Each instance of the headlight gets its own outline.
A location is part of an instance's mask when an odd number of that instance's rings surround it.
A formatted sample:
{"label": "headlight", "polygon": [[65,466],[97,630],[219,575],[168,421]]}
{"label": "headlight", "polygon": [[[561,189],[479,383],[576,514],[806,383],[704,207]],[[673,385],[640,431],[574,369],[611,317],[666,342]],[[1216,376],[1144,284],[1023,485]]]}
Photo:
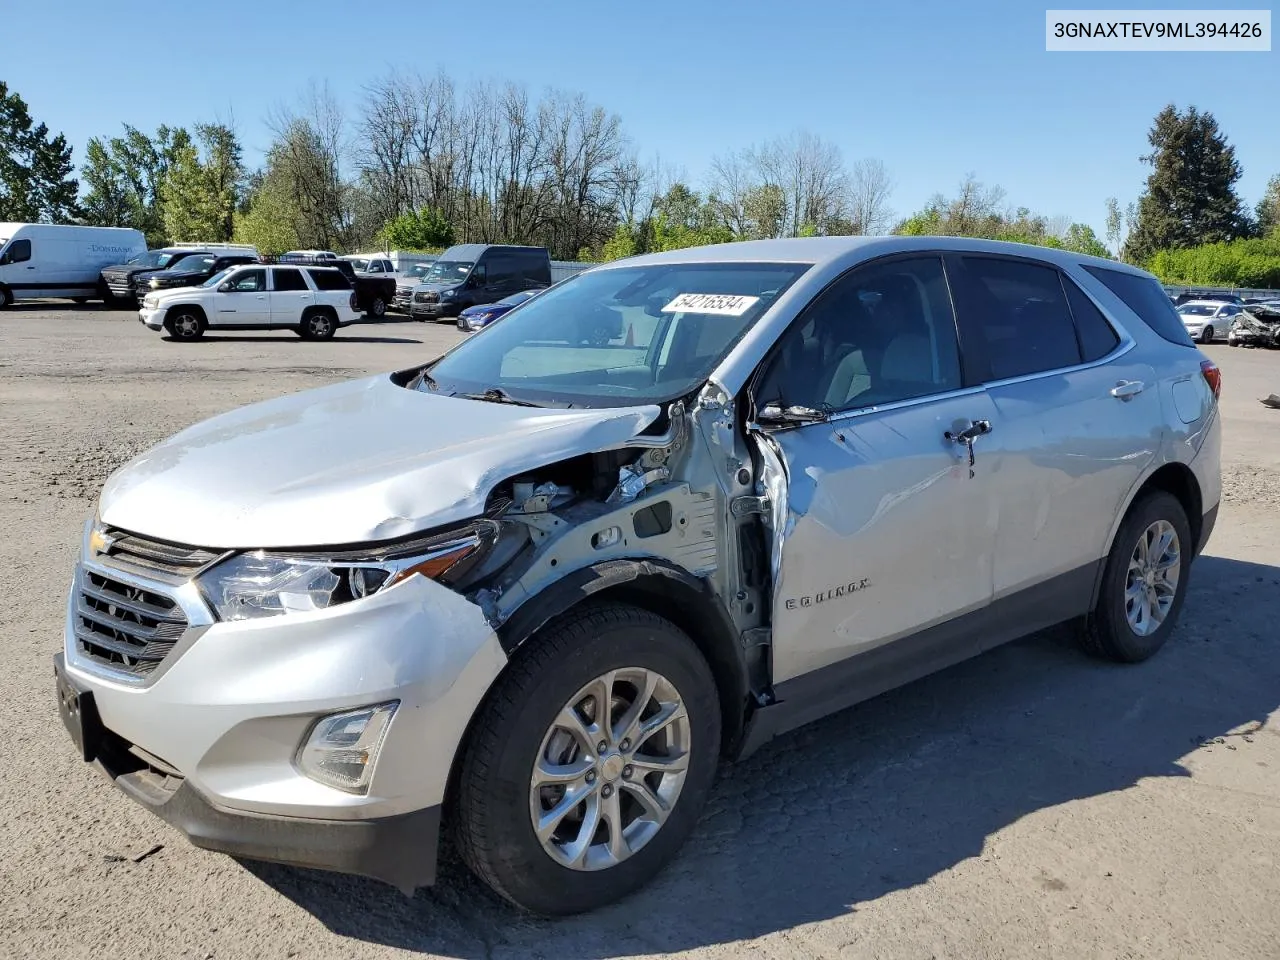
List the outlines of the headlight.
{"label": "headlight", "polygon": [[145,307],[154,308],[159,304],[157,298],[150,296],[145,297],[143,302]]}
{"label": "headlight", "polygon": [[162,285],[159,279],[155,278],[151,278],[148,283],[149,287],[154,290],[160,288]]}
{"label": "headlight", "polygon": [[446,290],[440,293],[441,299],[453,299],[457,295],[455,290]]}
{"label": "headlight", "polygon": [[449,585],[479,562],[496,540],[497,526],[490,521],[479,521],[469,526],[444,534],[358,551],[342,551],[323,556],[252,551],[232,556],[198,577],[199,585],[221,621],[235,621],[317,611],[371,595],[417,573]]}

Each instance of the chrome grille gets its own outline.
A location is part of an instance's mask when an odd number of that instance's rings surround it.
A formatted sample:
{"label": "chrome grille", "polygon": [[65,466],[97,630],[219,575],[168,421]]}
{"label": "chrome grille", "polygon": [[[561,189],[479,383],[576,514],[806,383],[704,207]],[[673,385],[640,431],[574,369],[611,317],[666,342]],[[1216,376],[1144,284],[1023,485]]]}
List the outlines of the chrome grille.
{"label": "chrome grille", "polygon": [[122,298],[126,298],[132,296],[134,292],[132,286],[130,274],[112,273],[104,273],[103,276],[109,289],[113,295]]}
{"label": "chrome grille", "polygon": [[420,303],[433,303],[439,301],[439,293],[432,291],[422,291],[414,294],[414,301]]}
{"label": "chrome grille", "polygon": [[147,676],[169,653],[189,626],[186,617],[176,600],[162,593],[128,584],[109,575],[81,567],[74,612],[74,632],[79,652],[87,658],[137,676]]}
{"label": "chrome grille", "polygon": [[221,557],[222,552],[170,543],[151,539],[113,528],[104,530],[108,545],[103,553],[111,565],[149,577],[175,583],[184,582],[204,567]]}

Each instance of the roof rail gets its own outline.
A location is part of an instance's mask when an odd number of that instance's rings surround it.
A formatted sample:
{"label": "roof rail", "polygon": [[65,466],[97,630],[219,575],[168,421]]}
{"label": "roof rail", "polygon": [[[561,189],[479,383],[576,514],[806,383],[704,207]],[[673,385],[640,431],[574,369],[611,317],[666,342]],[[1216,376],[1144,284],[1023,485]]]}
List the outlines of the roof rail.
{"label": "roof rail", "polygon": [[280,264],[296,266],[323,267],[334,269],[340,269],[334,259],[321,257],[283,254],[284,255],[258,255],[257,259],[260,264]]}
{"label": "roof rail", "polygon": [[194,242],[181,242],[168,245],[172,249],[214,250],[224,250],[238,252],[250,252],[256,255],[257,251],[255,246],[247,244],[239,244],[223,242],[210,242],[206,243]]}

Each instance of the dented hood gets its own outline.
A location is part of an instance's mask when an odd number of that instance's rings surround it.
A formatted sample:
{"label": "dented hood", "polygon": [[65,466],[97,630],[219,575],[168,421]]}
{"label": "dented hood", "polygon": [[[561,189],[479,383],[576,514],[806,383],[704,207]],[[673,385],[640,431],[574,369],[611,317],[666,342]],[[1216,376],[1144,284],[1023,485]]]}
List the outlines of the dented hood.
{"label": "dented hood", "polygon": [[124,465],[106,481],[98,511],[105,524],[164,540],[213,548],[289,547],[352,544],[400,537],[479,515],[493,486],[513,475],[575,455],[624,446],[659,416],[658,406],[584,410],[541,409],[438,396],[402,388],[383,375],[312,390],[239,409],[195,425]]}

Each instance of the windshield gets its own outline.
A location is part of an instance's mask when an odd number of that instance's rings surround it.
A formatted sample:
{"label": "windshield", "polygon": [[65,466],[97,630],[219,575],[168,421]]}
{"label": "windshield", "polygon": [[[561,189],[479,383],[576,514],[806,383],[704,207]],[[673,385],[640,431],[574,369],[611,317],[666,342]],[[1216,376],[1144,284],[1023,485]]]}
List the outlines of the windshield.
{"label": "windshield", "polygon": [[355,271],[362,272],[367,270],[371,261],[366,258],[348,258]]}
{"label": "windshield", "polygon": [[198,286],[203,287],[215,287],[221,283],[227,276],[232,268],[228,267],[216,273]]}
{"label": "windshield", "polygon": [[1192,304],[1185,304],[1178,308],[1178,312],[1182,315],[1187,316],[1211,316],[1216,311],[1216,307],[1211,307],[1206,305]]}
{"label": "windshield", "polygon": [[406,269],[401,271],[402,276],[412,279],[425,277],[433,264],[427,263],[415,263]]}
{"label": "windshield", "polygon": [[152,250],[141,254],[126,261],[127,264],[147,268],[162,268],[166,266],[173,257],[173,253],[164,253]]}
{"label": "windshield", "polygon": [[473,262],[453,261],[436,261],[430,267],[423,280],[433,282],[445,282],[456,283],[464,280],[473,266]]}
{"label": "windshield", "polygon": [[617,267],[581,273],[545,291],[435,362],[420,388],[452,394],[474,394],[497,388],[517,400],[550,406],[609,407],[656,403],[682,396],[700,385],[751,325],[809,268],[809,264],[711,263]]}
{"label": "windshield", "polygon": [[531,292],[521,292],[509,296],[498,301],[496,305],[503,306],[514,306],[524,302],[535,295]]}

